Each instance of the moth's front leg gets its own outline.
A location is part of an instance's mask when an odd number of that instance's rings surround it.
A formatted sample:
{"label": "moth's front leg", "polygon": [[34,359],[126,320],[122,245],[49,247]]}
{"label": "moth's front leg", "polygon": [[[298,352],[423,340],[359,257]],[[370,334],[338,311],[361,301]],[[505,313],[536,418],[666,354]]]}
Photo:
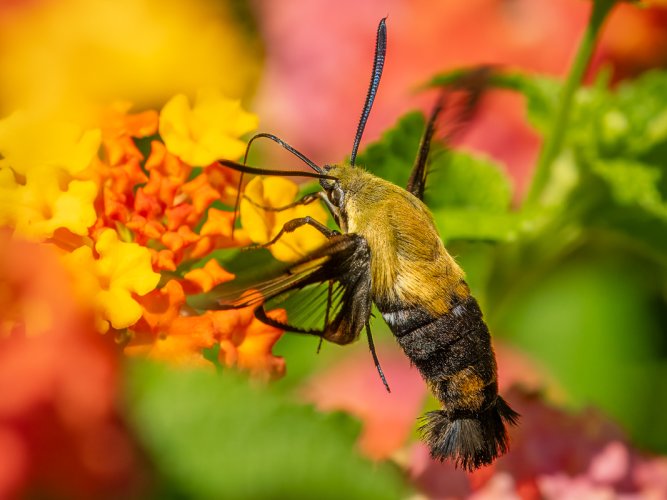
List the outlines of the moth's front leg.
{"label": "moth's front leg", "polygon": [[338,231],[330,229],[325,225],[309,216],[293,219],[285,223],[276,236],[266,243],[256,246],[260,248],[267,248],[274,244],[286,233],[290,233],[303,226],[308,225],[316,229],[329,239],[334,236],[340,234]]}

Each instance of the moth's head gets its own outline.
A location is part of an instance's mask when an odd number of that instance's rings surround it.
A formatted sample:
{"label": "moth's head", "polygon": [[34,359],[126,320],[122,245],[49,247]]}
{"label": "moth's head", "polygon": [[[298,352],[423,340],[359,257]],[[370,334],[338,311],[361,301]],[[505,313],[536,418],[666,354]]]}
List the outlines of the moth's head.
{"label": "moth's head", "polygon": [[355,194],[359,191],[358,187],[363,183],[363,170],[346,164],[339,164],[335,165],[325,165],[322,172],[337,179],[320,179],[320,183],[326,194],[326,203],[334,218],[343,231],[347,231],[347,222],[350,205],[354,204]]}
{"label": "moth's head", "polygon": [[336,174],[338,173],[340,169],[337,165],[327,165],[329,164],[323,166],[323,173],[336,178],[337,179],[320,179],[320,184],[324,190],[327,196],[328,202],[337,208],[341,208],[343,205],[344,195],[340,180]]}

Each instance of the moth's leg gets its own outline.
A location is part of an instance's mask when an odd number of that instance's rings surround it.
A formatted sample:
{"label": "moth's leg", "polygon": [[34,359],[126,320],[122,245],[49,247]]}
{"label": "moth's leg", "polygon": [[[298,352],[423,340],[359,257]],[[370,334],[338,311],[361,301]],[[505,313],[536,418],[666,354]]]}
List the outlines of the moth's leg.
{"label": "moth's leg", "polygon": [[285,233],[290,233],[303,226],[308,225],[316,229],[328,238],[330,238],[340,233],[327,227],[327,226],[309,216],[293,219],[285,223],[276,236],[266,243],[256,246],[262,248],[267,248],[276,243]]}
{"label": "moth's leg", "polygon": [[[337,344],[340,345],[346,345],[357,339],[357,333],[352,329],[340,329],[336,331],[325,331],[322,338]],[[384,385],[388,392],[391,392],[387,381],[380,364],[375,348],[370,327],[370,323],[367,321],[365,327],[370,351],[377,371]]]}
{"label": "moth's leg", "polygon": [[[372,305],[371,295],[370,252],[367,242],[362,236],[355,234],[341,234],[333,236],[324,244],[286,270],[285,277],[291,277],[288,286],[266,296],[267,301],[281,293],[313,283],[339,283],[343,291],[340,298],[342,307],[332,317],[333,299],[329,299],[332,304],[329,308],[328,317],[322,330],[307,328],[269,318],[262,304],[254,309],[254,316],[263,323],[292,332],[317,336],[340,345],[348,344],[356,340],[369,319]],[[318,265],[299,280],[293,280],[292,269],[302,271],[310,261]]]}
{"label": "moth's leg", "polygon": [[287,205],[279,207],[269,207],[261,205],[245,195],[243,195],[244,200],[248,201],[251,204],[256,207],[266,211],[278,212],[286,210],[294,207],[303,205],[307,205],[319,199],[322,199],[322,192],[317,192],[304,195],[303,197]]}
{"label": "moth's leg", "polygon": [[370,351],[372,355],[375,366],[382,381],[385,387],[390,394],[391,391],[379,362],[375,349],[371,331],[370,327],[370,323],[366,323],[366,330],[369,347]]}
{"label": "moth's leg", "polygon": [[331,330],[325,331],[321,337],[330,342],[334,343],[338,345],[346,345],[351,343],[355,341],[358,337],[358,332],[356,332],[352,329],[339,329],[335,331]]}
{"label": "moth's leg", "polygon": [[[330,280],[328,284],[327,300],[323,330],[324,331],[329,323],[329,318],[332,304],[333,288],[333,281]],[[323,343],[324,337],[320,337],[317,349],[317,353],[319,354]]]}

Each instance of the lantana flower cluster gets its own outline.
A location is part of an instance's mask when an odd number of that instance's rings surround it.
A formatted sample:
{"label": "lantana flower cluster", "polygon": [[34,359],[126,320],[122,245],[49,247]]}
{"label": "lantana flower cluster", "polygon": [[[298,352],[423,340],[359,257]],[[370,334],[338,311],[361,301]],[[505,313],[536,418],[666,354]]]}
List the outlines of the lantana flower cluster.
{"label": "lantana flower cluster", "polygon": [[[270,351],[283,332],[255,320],[252,310],[195,311],[186,304],[188,295],[205,293],[234,278],[210,254],[214,250],[267,242],[299,208],[287,210],[276,219],[248,216],[248,222],[234,230],[236,215],[234,209],[240,174],[215,162],[220,158],[239,159],[247,147],[241,137],[257,128],[258,117],[242,109],[241,103],[209,90],[199,92],[192,106],[185,95],[174,96],[160,111],[130,112],[131,103],[116,103],[102,110],[84,125],[19,111],[0,121],[0,225],[16,239],[24,239],[54,248],[71,277],[73,292],[83,310],[89,312],[98,333],[115,336],[129,355],[143,355],[180,364],[210,365],[203,352],[216,346],[220,363],[247,369],[268,379],[284,372],[284,362]],[[1,317],[0,336],[39,335],[49,330],[49,315],[36,304],[22,304],[18,313]],[[242,199],[246,202],[254,192],[256,211],[265,212],[261,207],[289,204],[296,197],[299,187],[287,180],[276,199],[261,194],[262,179],[255,179]],[[309,236],[287,235],[285,248],[278,246],[276,257],[291,260],[319,243]],[[285,320],[285,312],[277,309],[268,315]],[[326,220],[321,206],[317,218]]]}

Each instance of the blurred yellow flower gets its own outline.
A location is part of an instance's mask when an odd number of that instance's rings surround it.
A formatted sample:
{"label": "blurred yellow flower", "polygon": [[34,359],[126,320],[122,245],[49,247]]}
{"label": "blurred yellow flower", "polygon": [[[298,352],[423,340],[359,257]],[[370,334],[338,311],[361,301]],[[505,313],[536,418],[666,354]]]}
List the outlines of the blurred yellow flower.
{"label": "blurred yellow flower", "polygon": [[197,94],[194,106],[191,108],[187,97],[182,94],[174,96],[163,108],[160,114],[159,131],[168,151],[193,166],[206,166],[222,158],[237,158],[245,152],[246,143],[238,139],[238,137],[256,128],[258,124],[257,116],[242,110],[240,101],[223,97],[219,92],[211,90],[200,90]]}
{"label": "blurred yellow flower", "polygon": [[57,167],[72,175],[79,174],[88,167],[98,151],[101,141],[101,133],[99,129],[86,130],[74,123],[36,115],[23,111],[17,111],[0,121],[0,167],[10,167],[16,174],[25,175],[32,167]]}
{"label": "blurred yellow flower", "polygon": [[[280,211],[274,211],[266,210],[262,207],[280,208],[292,203],[297,197],[299,189],[298,185],[287,179],[280,177],[255,177],[246,187],[240,205],[240,212],[242,225],[253,242],[262,244],[267,242],[277,235],[285,223],[293,219],[308,216],[326,225],[328,215],[320,203],[312,203],[308,205],[301,205]],[[293,261],[306,255],[323,244],[327,240],[321,233],[312,227],[306,225],[291,233],[286,233],[274,244],[269,248],[275,258],[282,261]]]}
{"label": "blurred yellow flower", "polygon": [[52,237],[57,228],[65,228],[77,235],[86,235],[89,227],[93,225],[97,217],[94,206],[98,190],[95,182],[74,180],[63,181],[51,167],[31,168],[24,177],[22,182],[18,182],[12,171],[6,168],[0,169],[0,225],[13,227],[16,234],[32,240],[40,241]]}
{"label": "blurred yellow flower", "polygon": [[41,118],[24,112],[17,112],[0,121],[0,221],[0,225],[12,226],[16,233],[33,240],[42,240],[51,237],[56,229],[65,228],[75,234],[85,235],[96,219],[94,203],[98,190],[96,182],[77,178],[90,165],[98,150],[101,138],[99,129],[84,131],[76,124]]}
{"label": "blurred yellow flower", "polygon": [[109,324],[116,329],[126,328],[137,322],[142,314],[142,306],[134,299],[133,294],[142,296],[155,289],[161,276],[152,270],[150,253],[148,249],[137,244],[122,242],[114,230],[106,229],[100,233],[95,246],[97,257],[89,246],[82,246],[63,257],[66,264],[74,276],[75,286],[81,299],[92,304],[98,314],[97,329],[102,332],[108,331]]}
{"label": "blurred yellow flower", "polygon": [[179,92],[189,93],[206,86],[220,88],[227,96],[246,97],[252,92],[261,70],[261,42],[236,18],[237,14],[228,1],[210,0],[58,0],[59,1],[15,2],[10,10],[12,15],[0,16],[0,109],[0,115],[17,108],[36,107],[75,113],[89,113],[91,104],[122,100],[133,101],[138,109],[154,106]]}

